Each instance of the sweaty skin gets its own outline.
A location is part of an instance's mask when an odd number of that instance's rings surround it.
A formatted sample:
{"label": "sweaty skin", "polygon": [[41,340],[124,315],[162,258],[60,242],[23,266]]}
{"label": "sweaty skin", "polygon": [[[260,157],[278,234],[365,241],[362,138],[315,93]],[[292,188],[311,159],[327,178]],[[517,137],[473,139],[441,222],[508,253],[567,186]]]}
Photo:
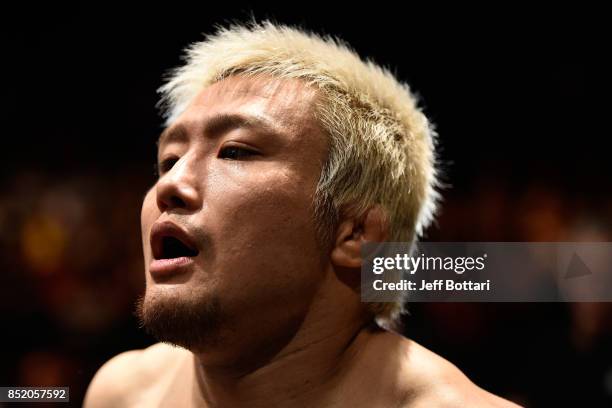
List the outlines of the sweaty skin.
{"label": "sweaty skin", "polygon": [[[517,406],[475,386],[452,364],[407,338],[373,326],[360,300],[358,283],[361,245],[367,241],[384,241],[386,234],[385,218],[376,207],[361,219],[341,218],[330,246],[319,242],[311,204],[328,146],[327,138],[318,123],[313,109],[318,101],[317,92],[299,80],[283,80],[266,77],[231,76],[204,89],[186,110],[162,135],[159,145],[160,178],[144,198],[141,216],[146,282],[143,312],[153,322],[166,311],[206,310],[210,315],[196,328],[160,325],[174,341],[190,349],[159,343],[144,350],[122,353],[105,364],[95,376],[86,394],[85,407],[427,407],[504,407]],[[165,222],[181,228],[198,252],[182,266],[159,273],[151,243],[152,227]]]}

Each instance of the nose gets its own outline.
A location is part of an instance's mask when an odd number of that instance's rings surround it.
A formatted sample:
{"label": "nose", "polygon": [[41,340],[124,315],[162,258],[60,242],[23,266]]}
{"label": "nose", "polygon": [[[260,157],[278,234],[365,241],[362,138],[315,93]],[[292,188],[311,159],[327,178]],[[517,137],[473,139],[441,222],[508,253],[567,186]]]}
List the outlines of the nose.
{"label": "nose", "polygon": [[176,162],[172,168],[159,179],[156,186],[157,202],[157,206],[161,212],[176,210],[182,210],[186,212],[193,212],[199,209],[201,205],[201,200],[200,191],[197,182],[197,175],[193,165],[190,164],[187,156],[184,156]]}

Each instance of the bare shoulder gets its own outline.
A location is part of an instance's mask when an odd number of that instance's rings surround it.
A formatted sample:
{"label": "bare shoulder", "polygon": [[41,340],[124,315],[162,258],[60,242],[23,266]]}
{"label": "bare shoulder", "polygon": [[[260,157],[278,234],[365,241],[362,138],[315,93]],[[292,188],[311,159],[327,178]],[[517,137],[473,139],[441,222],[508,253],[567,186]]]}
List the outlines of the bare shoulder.
{"label": "bare shoulder", "polygon": [[103,365],[96,373],[90,384],[85,397],[84,408],[124,407],[141,405],[139,401],[149,400],[157,389],[161,388],[164,382],[169,380],[173,371],[191,355],[189,351],[162,343],[158,343],[145,349],[128,351],[115,356]]}
{"label": "bare shoulder", "polygon": [[503,408],[520,406],[493,394],[477,386],[462,372],[452,363],[417,343],[398,335],[391,334],[398,337],[394,341],[399,343],[399,351],[403,358],[401,366],[401,375],[405,405],[412,407],[468,407]]}

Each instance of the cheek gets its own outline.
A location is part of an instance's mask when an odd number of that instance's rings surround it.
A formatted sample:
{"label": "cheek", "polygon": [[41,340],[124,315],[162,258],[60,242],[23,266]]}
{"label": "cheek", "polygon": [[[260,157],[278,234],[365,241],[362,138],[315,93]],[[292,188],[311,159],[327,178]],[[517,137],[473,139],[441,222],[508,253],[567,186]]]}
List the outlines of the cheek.
{"label": "cheek", "polygon": [[152,225],[159,216],[159,211],[157,207],[156,200],[155,187],[152,187],[147,193],[144,198],[141,210],[141,233],[143,248],[145,259],[149,259],[150,255],[149,232]]}
{"label": "cheek", "polygon": [[267,271],[268,279],[287,278],[300,270],[311,269],[319,258],[311,207],[313,186],[306,182],[296,182],[298,178],[287,173],[279,172],[262,173],[240,184],[224,183],[223,185],[211,186],[207,209],[210,225],[214,231],[215,239],[221,257],[229,269],[240,268],[246,275]]}
{"label": "cheek", "polygon": [[285,235],[289,233],[293,236],[307,234],[312,227],[311,206],[312,196],[310,191],[315,188],[304,183],[296,182],[296,177],[281,172],[270,174],[264,174],[257,177],[252,177],[249,183],[233,184],[229,183],[222,187],[223,190],[214,195],[219,198],[215,203],[220,211],[224,214],[223,221],[224,228],[239,230],[255,234],[249,238],[265,237],[270,238],[271,235],[278,234]]}

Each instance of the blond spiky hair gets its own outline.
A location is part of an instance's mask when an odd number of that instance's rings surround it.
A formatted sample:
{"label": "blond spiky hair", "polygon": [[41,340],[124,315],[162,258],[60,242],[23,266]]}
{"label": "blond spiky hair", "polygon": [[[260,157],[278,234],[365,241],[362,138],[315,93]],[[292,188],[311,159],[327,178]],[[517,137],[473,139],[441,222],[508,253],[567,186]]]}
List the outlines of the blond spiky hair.
{"label": "blond spiky hair", "polygon": [[[319,91],[321,101],[315,110],[318,119],[330,138],[329,155],[322,171],[314,201],[318,219],[323,221],[328,235],[339,215],[358,217],[374,206],[379,205],[386,210],[390,227],[389,241],[413,242],[433,219],[438,199],[435,151],[435,134],[429,122],[419,108],[407,84],[401,83],[387,70],[368,60],[364,61],[344,43],[335,38],[323,37],[295,28],[267,22],[221,28],[202,42],[194,43],[186,50],[185,65],[174,70],[165,85],[160,88],[161,102],[168,126],[185,110],[197,94],[206,87],[230,75],[270,75],[281,78],[299,78]],[[370,310],[380,319],[395,319],[402,309],[402,298],[393,303],[372,304]]]}

